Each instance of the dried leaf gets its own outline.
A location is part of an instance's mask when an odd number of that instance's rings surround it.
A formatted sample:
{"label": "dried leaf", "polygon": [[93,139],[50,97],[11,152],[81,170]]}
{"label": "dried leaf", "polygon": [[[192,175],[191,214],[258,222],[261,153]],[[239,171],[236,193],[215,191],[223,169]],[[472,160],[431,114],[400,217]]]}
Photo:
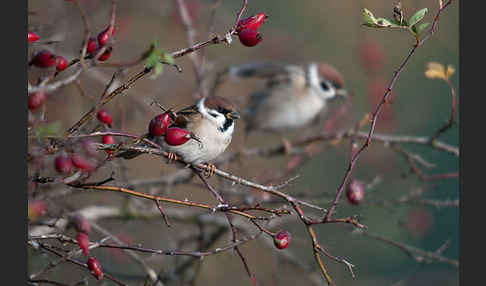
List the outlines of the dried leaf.
{"label": "dried leaf", "polygon": [[444,66],[442,64],[435,62],[432,62],[428,63],[425,73],[425,76],[430,79],[431,79],[437,78],[446,80],[446,74]]}

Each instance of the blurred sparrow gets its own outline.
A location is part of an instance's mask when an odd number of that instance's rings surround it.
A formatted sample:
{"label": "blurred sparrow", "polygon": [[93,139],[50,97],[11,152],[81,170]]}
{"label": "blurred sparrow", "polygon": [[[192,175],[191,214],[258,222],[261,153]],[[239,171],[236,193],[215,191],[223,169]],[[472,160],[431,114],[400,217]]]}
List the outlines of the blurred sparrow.
{"label": "blurred sparrow", "polygon": [[[250,94],[247,110],[243,115],[246,125],[246,133],[256,130],[281,134],[305,126],[317,120],[322,111],[326,109],[328,101],[339,96],[345,97],[347,93],[343,88],[343,76],[332,66],[325,63],[311,63],[304,66],[271,64],[267,63],[254,63],[231,67],[221,74],[228,75],[230,79],[263,78],[267,79],[265,88]],[[282,138],[285,144],[289,142]]]}
{"label": "blurred sparrow", "polygon": [[230,75],[238,78],[257,77],[267,78],[266,87],[250,95],[247,111],[245,115],[247,131],[258,130],[280,133],[310,124],[326,107],[328,100],[341,96],[345,96],[346,92],[343,88],[343,79],[340,73],[331,65],[324,63],[310,63],[303,67],[294,65],[254,64],[230,68]]}

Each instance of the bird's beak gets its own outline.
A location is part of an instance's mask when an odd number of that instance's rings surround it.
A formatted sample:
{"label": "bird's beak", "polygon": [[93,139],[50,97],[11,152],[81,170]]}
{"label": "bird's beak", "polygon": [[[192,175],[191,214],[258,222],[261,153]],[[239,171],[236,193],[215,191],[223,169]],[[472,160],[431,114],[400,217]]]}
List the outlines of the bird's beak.
{"label": "bird's beak", "polygon": [[226,116],[228,119],[231,119],[235,120],[240,118],[240,114],[238,112],[234,111],[227,113]]}
{"label": "bird's beak", "polygon": [[348,97],[348,93],[347,90],[343,89],[337,89],[336,92],[336,96],[343,97],[341,98],[346,98]]}

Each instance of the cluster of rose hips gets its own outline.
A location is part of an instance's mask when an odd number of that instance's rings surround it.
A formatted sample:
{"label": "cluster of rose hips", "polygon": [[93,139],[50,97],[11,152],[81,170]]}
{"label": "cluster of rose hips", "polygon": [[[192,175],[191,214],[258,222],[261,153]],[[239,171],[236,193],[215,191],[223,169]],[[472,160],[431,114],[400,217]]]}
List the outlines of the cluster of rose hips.
{"label": "cluster of rose hips", "polygon": [[262,13],[259,13],[251,17],[244,19],[238,21],[236,29],[240,42],[244,45],[248,47],[252,47],[258,44],[262,39],[261,35],[258,31],[259,27],[268,16]]}
{"label": "cluster of rose hips", "polygon": [[33,56],[33,57],[29,63],[29,65],[33,65],[40,68],[48,68],[54,65],[55,65],[57,71],[62,71],[67,68],[68,64],[67,60],[64,57],[53,54],[49,51],[47,50],[41,50]]}
{"label": "cluster of rose hips", "polygon": [[88,257],[87,264],[89,269],[91,273],[97,280],[101,280],[103,277],[103,273],[101,270],[101,265],[95,257],[89,256],[89,240],[88,236],[91,230],[90,225],[86,218],[79,214],[75,214],[77,215],[72,216],[70,220],[71,225],[73,225],[77,232],[76,240],[83,254]]}
{"label": "cluster of rose hips", "polygon": [[172,146],[181,145],[185,143],[192,138],[191,134],[186,130],[181,128],[175,127],[169,127],[175,120],[176,116],[172,113],[168,111],[158,115],[153,118],[150,122],[148,128],[148,132],[150,136],[155,137],[164,136],[165,142]]}
{"label": "cluster of rose hips", "polygon": [[57,156],[54,161],[54,166],[56,171],[60,174],[66,175],[71,173],[74,167],[78,169],[83,172],[90,172],[94,170],[95,166],[94,162],[79,153],[74,153],[69,156],[64,153]]}
{"label": "cluster of rose hips", "polygon": [[[114,27],[110,25],[105,29],[98,34],[96,38],[89,38],[87,43],[86,46],[86,53],[92,56],[95,56],[102,47],[104,47],[108,40],[110,36],[113,36],[115,32],[115,28]],[[102,54],[98,57],[98,61],[104,61],[108,60],[111,55],[112,49],[112,47],[107,47],[104,53]]]}
{"label": "cluster of rose hips", "polygon": [[[102,123],[106,125],[111,128],[112,121],[112,117],[111,114],[104,110],[99,110],[97,113],[97,119]],[[114,144],[115,142],[114,137],[110,135],[103,135],[101,140],[103,144]],[[110,150],[105,150],[106,153],[110,155],[111,154],[114,152]]]}

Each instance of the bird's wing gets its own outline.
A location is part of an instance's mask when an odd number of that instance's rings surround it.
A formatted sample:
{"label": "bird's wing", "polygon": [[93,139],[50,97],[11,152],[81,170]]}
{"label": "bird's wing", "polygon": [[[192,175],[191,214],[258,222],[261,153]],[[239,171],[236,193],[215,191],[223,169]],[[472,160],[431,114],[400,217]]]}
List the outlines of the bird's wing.
{"label": "bird's wing", "polygon": [[190,128],[190,123],[196,120],[196,118],[200,117],[202,115],[195,109],[197,108],[193,105],[182,109],[176,112],[176,118],[171,126],[186,129]]}
{"label": "bird's wing", "polygon": [[299,68],[293,65],[288,65],[273,63],[249,63],[245,64],[234,66],[229,67],[226,72],[230,79],[236,80],[241,79],[256,78],[260,78],[267,79],[269,83],[275,83],[276,81],[289,80],[292,73],[299,73]]}

